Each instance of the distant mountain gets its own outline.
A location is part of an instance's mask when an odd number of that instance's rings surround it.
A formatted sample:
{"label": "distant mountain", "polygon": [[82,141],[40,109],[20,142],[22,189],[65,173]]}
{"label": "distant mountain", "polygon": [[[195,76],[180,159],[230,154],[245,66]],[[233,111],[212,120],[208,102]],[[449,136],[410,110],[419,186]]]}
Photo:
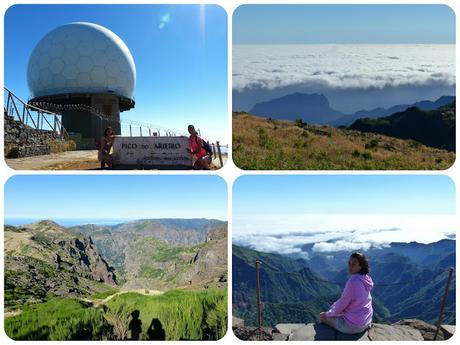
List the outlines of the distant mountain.
{"label": "distant mountain", "polygon": [[[439,306],[446,282],[448,268],[455,266],[456,241],[445,239],[434,243],[424,244],[415,242],[405,243],[395,242],[381,248],[373,248],[366,250],[359,248],[353,248],[366,253],[369,258],[371,267],[371,275],[375,281],[384,285],[374,287],[374,295],[388,308],[391,314],[386,320],[395,321],[402,318],[411,318],[416,317],[429,322],[434,322],[438,316]],[[347,279],[346,265],[351,251],[326,252],[320,253],[308,251],[310,257],[308,264],[318,269],[318,273],[334,281],[343,281]],[[447,322],[455,322],[455,315],[450,311],[455,310],[455,275],[448,297],[448,312],[445,316]],[[404,284],[411,281],[415,281],[410,284]]]}
{"label": "distant mountain", "polygon": [[[243,318],[248,326],[256,323],[255,267],[255,260],[261,260],[260,277],[261,295],[264,311],[264,325],[269,326],[281,322],[302,322],[313,321],[317,319],[319,312],[326,310],[340,295],[342,287],[324,281],[320,275],[308,267],[308,263],[302,259],[294,259],[283,255],[259,252],[248,248],[232,245],[232,256],[233,278],[232,287],[233,309],[234,315]],[[384,307],[376,299],[375,303],[376,315],[386,315],[387,313]]]}
{"label": "distant mountain", "polygon": [[83,297],[110,290],[119,285],[125,290],[147,289],[154,290],[167,290],[180,287],[196,288],[211,287],[227,287],[227,223],[215,220],[193,219],[161,220],[144,220],[109,226],[85,225],[67,228],[49,220],[42,221],[18,227],[5,225],[5,302],[10,306],[33,301],[42,301],[48,293],[64,297]]}
{"label": "distant mountain", "polygon": [[449,104],[433,110],[427,111],[414,107],[409,108],[404,111],[393,114],[393,115],[376,119],[364,118],[355,121],[349,128],[357,131],[376,133],[403,139],[411,139],[428,146],[443,149],[454,152],[455,150],[455,102]]}
{"label": "distant mountain", "polygon": [[5,292],[5,302],[6,306],[44,300],[48,294],[64,297],[88,295],[109,290],[111,286],[116,286],[116,277],[114,271],[100,254],[90,237],[76,236],[54,222],[48,221],[43,221],[20,227],[4,226]]}
{"label": "distant mountain", "polygon": [[349,115],[345,115],[329,123],[334,126],[348,126],[357,120],[361,118],[376,118],[388,116],[397,112],[403,111],[411,107],[416,107],[422,110],[433,110],[438,108],[449,104],[455,102],[455,96],[442,96],[435,101],[424,100],[411,104],[402,104],[393,106],[389,108],[377,108],[370,110],[361,110]]}
{"label": "distant mountain", "polygon": [[376,108],[369,110],[360,110],[352,114],[345,114],[331,107],[327,98],[321,94],[306,94],[297,92],[278,98],[255,104],[249,112],[254,115],[269,117],[279,120],[292,120],[301,119],[308,124],[329,124],[335,126],[348,126],[352,124],[357,120],[363,118],[370,118],[374,119],[388,116],[398,112],[402,112],[409,108],[414,107],[424,110],[434,110],[455,102],[455,96],[441,96],[435,101],[424,100],[409,104],[401,104],[393,106],[389,108]]}
{"label": "distant mountain", "polygon": [[206,219],[144,219],[111,226],[85,225],[68,228],[70,232],[90,235],[94,242],[108,262],[115,267],[121,283],[125,289],[144,288],[169,289],[175,287],[187,285],[207,285],[222,286],[226,284],[227,276],[227,223],[218,220]]}
{"label": "distant mountain", "polygon": [[344,114],[331,108],[327,99],[324,95],[318,94],[293,93],[279,98],[255,104],[250,111],[251,114],[269,117],[280,120],[289,120],[293,121],[297,119],[302,119],[305,123],[312,124],[327,124],[337,119]]}
{"label": "distant mountain", "polygon": [[[315,322],[318,312],[328,308],[338,295],[348,277],[346,267],[350,252],[346,251],[318,253],[310,251],[308,261],[284,255],[262,253],[243,247],[233,246],[233,303],[234,315],[243,318],[248,325],[255,325],[255,283],[254,263],[256,259],[262,260],[261,273],[262,299],[264,306],[264,318],[266,326],[273,326],[275,322]],[[392,243],[383,248],[374,248],[364,251],[369,258],[371,266],[371,275],[376,285],[373,290],[374,320],[381,322],[394,322],[403,318],[418,318],[431,323],[436,321],[439,311],[439,306],[445,287],[448,267],[455,267],[455,240],[443,240],[435,243],[423,244],[414,242],[408,243]],[[445,323],[455,324],[455,275],[450,287],[444,318]],[[291,285],[285,283],[286,276],[293,281]]]}

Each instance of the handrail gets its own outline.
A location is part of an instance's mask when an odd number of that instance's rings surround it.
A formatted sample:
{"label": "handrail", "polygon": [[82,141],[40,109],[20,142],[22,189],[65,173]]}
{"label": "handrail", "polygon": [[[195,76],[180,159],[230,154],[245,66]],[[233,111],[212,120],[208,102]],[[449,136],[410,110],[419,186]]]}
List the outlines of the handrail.
{"label": "handrail", "polygon": [[[4,89],[7,93],[6,100],[4,107],[4,112],[9,116],[20,122],[37,130],[48,130],[65,139],[69,139],[69,135],[59,119],[60,114],[40,108],[25,102],[4,85]],[[48,115],[53,117],[52,124],[47,117]],[[31,111],[36,112],[36,120],[31,113]],[[49,127],[49,129],[43,128],[45,122]],[[28,123],[30,119],[31,124]],[[22,112],[20,111],[22,106]]]}

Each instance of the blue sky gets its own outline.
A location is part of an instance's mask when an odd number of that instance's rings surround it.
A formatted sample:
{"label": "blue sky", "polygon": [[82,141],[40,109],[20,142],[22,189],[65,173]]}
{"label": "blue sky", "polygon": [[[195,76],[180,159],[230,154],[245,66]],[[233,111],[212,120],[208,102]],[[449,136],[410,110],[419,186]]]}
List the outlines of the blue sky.
{"label": "blue sky", "polygon": [[70,22],[81,21],[92,22],[106,27],[118,35],[130,49],[136,65],[137,73],[135,93],[136,107],[130,111],[122,113],[122,118],[149,123],[186,131],[188,124],[193,123],[207,140],[219,140],[223,143],[228,143],[227,84],[227,16],[225,10],[218,6],[206,5],[17,5],[10,8],[5,15],[5,85],[22,98],[27,99],[29,95],[26,76],[28,59],[34,47],[43,36],[54,28]]}
{"label": "blue sky", "polygon": [[9,179],[5,186],[5,219],[19,218],[26,219],[91,219],[95,220],[155,218],[209,218],[227,220],[227,194],[226,183],[222,178],[215,176],[165,175],[160,176],[144,175],[106,175],[102,176],[92,175],[18,175]]}
{"label": "blue sky", "polygon": [[455,212],[455,186],[451,179],[445,176],[413,175],[357,175],[351,176],[337,175],[275,176],[261,175],[263,176],[243,176],[235,181],[233,191],[233,208],[232,231],[233,243],[253,248],[259,251],[302,255],[302,244],[314,244],[314,250],[323,251],[348,250],[360,248],[366,250],[372,246],[381,246],[393,242],[409,242],[432,243],[446,238],[455,239],[457,224]]}
{"label": "blue sky", "polygon": [[455,43],[455,13],[447,6],[441,5],[275,5],[245,5],[237,8],[233,15],[233,44],[301,44],[324,43],[385,43],[389,44],[404,43]]}
{"label": "blue sky", "polygon": [[324,214],[455,214],[455,184],[446,176],[399,175],[389,176],[367,175],[344,176],[340,175],[281,176],[265,175],[258,176],[245,176],[238,178],[234,184],[233,195],[233,212],[235,216],[241,216],[254,214],[259,215]]}

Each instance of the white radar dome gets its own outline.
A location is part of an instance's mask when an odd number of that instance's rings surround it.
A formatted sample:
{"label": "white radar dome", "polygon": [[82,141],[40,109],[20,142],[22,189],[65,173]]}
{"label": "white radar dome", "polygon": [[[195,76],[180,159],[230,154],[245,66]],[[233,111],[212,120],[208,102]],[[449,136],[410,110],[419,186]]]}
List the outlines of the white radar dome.
{"label": "white radar dome", "polygon": [[104,27],[93,23],[77,22],[64,25],[53,30],[43,37],[36,46],[31,55],[28,66],[27,79],[32,98],[72,93],[111,93],[121,97],[133,99],[136,74],[134,60],[127,46],[116,34]]}

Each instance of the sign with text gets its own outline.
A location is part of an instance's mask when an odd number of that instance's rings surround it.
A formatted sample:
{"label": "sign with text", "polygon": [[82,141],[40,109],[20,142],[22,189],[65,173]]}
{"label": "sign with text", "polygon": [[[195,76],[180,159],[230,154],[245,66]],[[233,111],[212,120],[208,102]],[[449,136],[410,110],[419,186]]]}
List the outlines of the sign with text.
{"label": "sign with text", "polygon": [[188,138],[184,136],[180,136],[174,137],[170,136],[158,137],[116,137],[113,146],[113,162],[114,166],[123,166],[154,167],[192,168],[192,155],[187,151],[188,145]]}

